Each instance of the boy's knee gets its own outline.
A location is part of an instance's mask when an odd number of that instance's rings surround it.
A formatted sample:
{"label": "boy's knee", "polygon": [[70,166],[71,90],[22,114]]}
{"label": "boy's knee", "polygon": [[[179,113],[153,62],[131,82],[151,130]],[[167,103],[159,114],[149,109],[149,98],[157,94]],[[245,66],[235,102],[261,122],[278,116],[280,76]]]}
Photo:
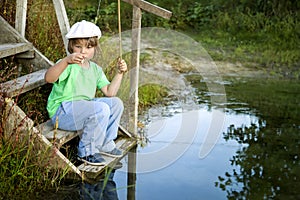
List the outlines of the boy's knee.
{"label": "boy's knee", "polygon": [[113,105],[116,105],[119,109],[123,110],[124,108],[123,101],[118,97],[113,97],[112,101],[113,99]]}
{"label": "boy's knee", "polygon": [[110,108],[107,104],[102,102],[99,102],[95,105],[97,105],[97,109],[99,114],[101,115],[110,116],[111,113]]}

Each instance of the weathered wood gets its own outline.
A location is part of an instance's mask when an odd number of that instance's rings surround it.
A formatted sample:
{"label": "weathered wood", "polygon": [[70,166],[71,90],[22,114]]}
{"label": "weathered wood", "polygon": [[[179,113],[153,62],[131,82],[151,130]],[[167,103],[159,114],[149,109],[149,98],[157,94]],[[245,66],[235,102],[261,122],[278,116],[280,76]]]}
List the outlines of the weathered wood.
{"label": "weathered wood", "polygon": [[35,51],[34,50],[30,50],[23,53],[20,53],[16,55],[16,58],[21,59],[31,59],[35,58]]}
{"label": "weathered wood", "polygon": [[60,29],[62,38],[63,40],[66,51],[67,52],[68,52],[67,49],[68,41],[66,37],[65,36],[68,32],[70,28],[70,26],[66,11],[63,1],[64,0],[53,0],[53,2],[56,14]]}
{"label": "weathered wood", "polygon": [[[119,158],[114,158],[107,156],[103,156],[106,161],[105,165],[101,166],[94,166],[90,165],[82,164],[77,167],[73,164],[60,153],[58,149],[64,144],[74,138],[78,136],[83,132],[79,131],[64,131],[59,129],[55,131],[53,126],[50,120],[46,121],[46,122],[34,127],[44,138],[44,142],[51,146],[52,144],[57,148],[57,152],[54,152],[61,158],[63,158],[63,160],[73,171],[83,179],[94,179],[105,170],[106,167],[113,167],[121,158],[125,156],[130,149],[135,145],[137,141],[133,138],[118,137],[116,141],[116,147],[117,147],[123,150],[123,155]],[[118,128],[120,132],[124,133],[122,129]],[[59,166],[67,167],[60,163]],[[58,167],[58,164],[54,165]],[[75,178],[77,177],[72,177]]]}
{"label": "weathered wood", "polygon": [[34,54],[34,59],[18,59],[18,62],[24,66],[26,66],[27,70],[34,72],[45,69],[47,69],[54,64],[53,63],[52,61],[51,61],[46,57],[39,51],[34,47],[33,46]]}
{"label": "weathered wood", "polygon": [[45,84],[44,75],[46,71],[46,69],[44,69],[39,71],[38,71],[19,77],[16,79],[2,83],[0,89],[1,87],[2,92],[5,92],[9,97],[13,97],[20,94],[24,93]]}
{"label": "weathered wood", "polygon": [[3,44],[0,44],[0,58],[2,58],[18,54],[19,53],[25,52],[33,49],[33,45],[30,43],[7,43]]}
{"label": "weathered wood", "polygon": [[25,36],[26,21],[27,7],[27,0],[16,0],[16,15],[15,24],[15,28],[24,38]]}
{"label": "weathered wood", "polygon": [[133,135],[123,127],[124,126],[119,125],[119,131],[127,136],[131,138],[133,138]]}
{"label": "weathered wood", "polygon": [[[82,131],[67,131],[59,129],[55,130],[55,129],[51,121],[52,120],[47,120],[46,122],[42,123],[35,127],[47,138],[47,139],[55,143],[57,147],[60,147],[67,142],[80,135],[81,133],[82,135]],[[125,136],[132,137],[132,136],[124,127],[120,126],[119,127],[119,132],[125,135]]]}
{"label": "weathered wood", "polygon": [[50,141],[57,147],[59,148],[64,144],[78,136],[83,132],[81,131],[67,131],[59,129],[55,130],[55,129],[50,120],[47,121],[35,127],[42,133],[43,137],[44,136]]}
{"label": "weathered wood", "polygon": [[[33,128],[37,131],[35,132],[41,133],[40,139],[51,148],[55,148],[55,155],[59,157],[62,161],[55,160],[55,167],[65,168],[67,167],[73,171],[73,173],[77,174],[82,179],[95,179],[104,171],[106,167],[112,167],[123,157],[127,154],[127,152],[138,142],[134,138],[130,138],[118,137],[116,141],[116,147],[117,147],[123,150],[122,157],[117,158],[113,158],[108,156],[103,156],[106,161],[105,165],[101,166],[95,166],[83,164],[76,166],[69,161],[59,150],[62,145],[74,138],[78,136],[83,132],[79,131],[66,131],[58,129],[55,131],[53,126],[50,120],[46,121],[46,122],[39,125]],[[119,131],[121,132],[125,131],[119,128]],[[75,178],[77,177],[72,177]]]}
{"label": "weathered wood", "polygon": [[[45,152],[45,156],[48,156],[44,159],[48,161],[48,163],[47,167],[54,169],[60,169],[66,172],[70,172],[74,173],[80,177],[82,177],[82,174],[78,168],[64,155],[60,152],[58,148],[49,141],[46,137],[42,135],[36,127],[33,127],[33,132],[35,133],[35,137],[40,141],[39,144],[34,145],[39,147],[37,148]],[[45,163],[41,163],[41,165],[45,165]]]}
{"label": "weathered wood", "polygon": [[[30,44],[31,46],[30,50],[29,48],[30,53],[33,49],[34,51],[34,59],[19,59],[18,57],[18,61],[21,65],[22,63],[23,68],[27,68],[28,71],[37,71],[41,69],[46,69],[53,65],[53,63],[34,47],[32,47],[32,46],[28,40],[21,36],[22,35],[15,30],[4,18],[0,16],[0,46],[3,45],[2,47],[6,44],[26,43],[26,45]],[[4,57],[8,56],[9,55],[5,55]],[[0,51],[0,55],[1,55],[1,49]],[[20,56],[22,55],[18,54],[16,54]],[[2,56],[0,56],[0,58],[2,58]],[[22,52],[24,51],[23,49]],[[14,52],[10,53],[11,54]]]}
{"label": "weathered wood", "polygon": [[139,71],[140,49],[141,25],[142,14],[141,9],[135,6],[133,6],[133,10],[132,31],[132,53],[131,60],[130,81],[130,102],[129,121],[130,119],[129,127],[129,131],[133,133],[134,136],[137,136],[137,132],[138,110],[138,95]]}
{"label": "weathered wood", "polygon": [[[45,157],[40,161],[47,161],[48,163],[46,167],[58,169],[62,169],[64,171],[68,170],[72,170],[73,172],[81,177],[82,175],[78,168],[67,159],[55,146],[51,144],[47,138],[40,134],[39,130],[34,127],[34,122],[23,112],[21,108],[18,107],[12,99],[6,98],[6,103],[4,117],[5,122],[4,127],[4,132],[6,136],[12,135],[16,135],[19,140],[27,137],[29,138],[33,138],[37,139],[38,143],[33,144],[35,150],[42,151]],[[45,166],[46,163],[41,163],[42,166]]]}
{"label": "weathered wood", "polygon": [[5,101],[6,105],[5,107],[5,111],[2,117],[2,118],[4,125],[4,132],[6,136],[8,136],[14,134],[18,134],[23,133],[27,134],[33,128],[34,122],[29,118],[27,116],[15,103],[12,99],[6,97]]}
{"label": "weathered wood", "polygon": [[154,14],[161,17],[166,19],[170,19],[172,15],[172,12],[169,11],[160,7],[143,0],[121,0],[132,5],[140,8],[146,11]]}
{"label": "weathered wood", "polygon": [[136,188],[136,162],[137,156],[136,147],[133,148],[132,147],[128,155],[128,163],[127,168],[128,172],[127,185],[133,187],[128,187],[127,190],[127,200],[135,200],[136,198],[135,192]]}

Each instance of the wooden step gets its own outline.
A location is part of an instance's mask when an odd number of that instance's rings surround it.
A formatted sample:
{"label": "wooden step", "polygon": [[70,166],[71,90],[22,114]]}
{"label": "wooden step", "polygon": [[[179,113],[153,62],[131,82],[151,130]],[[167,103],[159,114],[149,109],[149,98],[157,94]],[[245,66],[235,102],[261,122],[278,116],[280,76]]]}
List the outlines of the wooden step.
{"label": "wooden step", "polygon": [[57,129],[56,131],[50,120],[47,121],[35,127],[43,134],[41,135],[43,135],[57,147],[59,148],[64,144],[78,136],[83,132],[81,131],[68,131]]}
{"label": "wooden step", "polygon": [[107,167],[114,168],[118,163],[129,151],[131,149],[135,146],[137,145],[137,140],[133,138],[127,138],[121,137],[116,140],[116,147],[122,150],[123,153],[121,157],[117,158],[115,158],[103,155],[103,158],[106,160],[105,165],[101,166],[96,166],[88,165],[84,163],[77,167],[83,174],[84,172],[85,177],[89,179],[96,179]]}
{"label": "wooden step", "polygon": [[[46,122],[42,123],[35,127],[50,141],[55,142],[55,143],[57,147],[61,147],[64,144],[73,139],[83,133],[81,132],[83,131],[67,131],[59,129],[55,130],[54,126],[52,124],[51,120],[47,120]],[[134,138],[132,136],[124,127],[120,126],[119,127],[119,135],[122,135],[130,138]]]}
{"label": "wooden step", "polygon": [[[113,168],[119,160],[123,158],[128,152],[129,150],[137,144],[137,140],[136,139],[132,137],[128,137],[130,133],[125,133],[122,131],[126,130],[123,127],[119,128],[119,135],[115,142],[116,142],[116,147],[122,150],[123,153],[121,157],[115,158],[107,156],[103,156],[106,162],[105,165],[101,166],[94,166],[83,163],[78,166],[77,169],[84,173],[86,178],[90,179],[94,179],[104,171],[106,167],[111,167]],[[41,135],[43,135],[59,149],[62,145],[69,141],[78,136],[83,132],[79,131],[66,131],[58,129],[55,131],[53,126],[50,120],[47,121],[35,127],[43,134]]]}
{"label": "wooden step", "polygon": [[[101,166],[94,166],[83,163],[77,167],[81,172],[85,174],[85,176],[89,178],[89,179],[93,179],[95,178],[104,171],[106,167],[114,167],[115,164],[127,154],[129,150],[137,144],[137,140],[136,139],[132,137],[127,137],[129,133],[125,133],[123,132],[124,128],[122,127],[123,128],[119,128],[119,133],[123,133],[123,136],[119,135],[115,142],[116,142],[116,147],[122,150],[123,153],[121,157],[117,158],[115,158],[107,156],[103,156],[106,162],[105,165]],[[43,135],[59,149],[62,145],[69,141],[78,136],[83,132],[79,131],[66,131],[58,129],[55,131],[53,126],[50,120],[47,121],[35,127],[43,134],[41,135]]]}
{"label": "wooden step", "polygon": [[5,92],[9,97],[13,97],[20,94],[24,93],[38,87],[43,85],[47,82],[44,81],[44,75],[46,71],[46,69],[43,69],[38,71],[19,77],[16,79],[2,83],[0,89],[1,87],[2,92]]}
{"label": "wooden step", "polygon": [[2,58],[14,55],[31,50],[33,49],[33,45],[30,43],[6,43],[4,44],[0,44],[0,58]]}

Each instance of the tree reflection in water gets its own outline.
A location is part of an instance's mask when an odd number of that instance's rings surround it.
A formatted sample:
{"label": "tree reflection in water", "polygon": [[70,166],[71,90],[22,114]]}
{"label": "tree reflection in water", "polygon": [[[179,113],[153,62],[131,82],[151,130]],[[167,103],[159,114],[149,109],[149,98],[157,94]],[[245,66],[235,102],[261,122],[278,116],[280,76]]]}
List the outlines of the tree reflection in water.
{"label": "tree reflection in water", "polygon": [[300,111],[299,107],[300,93],[300,85],[298,81],[281,80],[259,80],[255,79],[234,84],[226,88],[227,96],[235,98],[242,102],[248,103],[249,107],[256,111],[262,120],[257,124],[253,124],[249,127],[235,127],[233,124],[224,135],[225,140],[235,140],[244,146],[231,159],[231,165],[239,167],[231,172],[226,172],[224,176],[219,176],[216,186],[227,192],[227,198],[232,199],[300,199],[300,132],[299,117]]}

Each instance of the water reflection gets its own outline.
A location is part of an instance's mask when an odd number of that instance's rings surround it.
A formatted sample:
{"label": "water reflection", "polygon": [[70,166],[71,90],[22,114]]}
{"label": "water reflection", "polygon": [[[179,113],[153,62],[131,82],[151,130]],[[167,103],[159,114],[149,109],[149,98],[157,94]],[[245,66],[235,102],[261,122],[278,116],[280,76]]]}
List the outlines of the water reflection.
{"label": "water reflection", "polygon": [[[124,188],[119,188],[116,183],[114,179],[115,174],[117,170],[123,167],[123,163],[119,162],[114,166],[114,169],[108,169],[106,173],[103,178],[97,181],[96,179],[94,183],[88,182],[84,182],[79,184],[80,198],[82,200],[115,200],[124,199],[124,197],[119,198],[118,191]],[[138,147],[133,147],[126,156],[126,157],[121,160],[122,162],[127,161],[126,166],[127,164],[127,184],[125,187],[127,191],[127,200],[135,200],[136,186],[136,148]]]}
{"label": "water reflection", "polygon": [[[258,82],[248,80],[237,87],[228,88],[228,94],[231,94],[236,98],[248,103],[253,108],[259,111],[260,119],[258,124],[253,124],[248,127],[243,126],[231,125],[224,134],[224,139],[227,141],[233,140],[244,145],[230,160],[232,166],[238,166],[239,170],[234,170],[228,171],[223,175],[218,176],[218,180],[216,186],[227,192],[227,199],[300,199],[300,149],[299,102],[300,95],[299,88],[299,82],[266,80]],[[240,185],[242,189],[235,187]]]}
{"label": "water reflection", "polygon": [[[137,157],[137,178],[136,183],[137,187],[135,193],[137,199],[225,199],[226,193],[215,187],[215,182],[220,174],[233,169],[230,165],[229,160],[236,150],[242,148],[243,146],[234,141],[225,142],[223,138],[219,138],[218,142],[210,154],[202,160],[199,156],[199,151],[201,147],[205,142],[205,136],[208,132],[211,120],[213,116],[212,111],[204,110],[195,110],[183,113],[177,114],[162,121],[157,120],[148,125],[148,135],[150,142],[147,146],[143,148],[139,147]],[[153,168],[153,171],[144,172],[143,169],[150,166],[161,164],[168,159],[168,155],[158,154],[154,159],[142,159],[144,155],[151,154],[159,151],[168,145],[172,145],[174,151],[170,152],[175,154],[177,150],[187,145],[189,146],[182,156],[172,163],[161,168]],[[183,118],[188,119],[196,115],[198,120],[196,124],[191,120],[190,126],[197,127],[196,135],[193,141],[187,143],[184,141],[173,142],[174,136],[180,129],[180,125]],[[257,122],[256,116],[242,115],[226,114],[226,118],[223,131],[226,131],[231,122],[240,125],[244,124],[248,125],[252,122]],[[121,187],[125,185],[129,186],[124,178],[127,172],[126,169],[116,171],[115,179],[117,183]],[[120,199],[126,199],[128,190],[118,190]],[[188,132],[189,129],[184,129]]]}
{"label": "water reflection", "polygon": [[[48,191],[39,199],[56,200],[117,200],[122,199],[135,200],[136,184],[136,148],[138,147],[133,147],[125,157],[124,157],[118,162],[111,166],[111,168],[106,168],[106,170],[96,178],[90,179],[89,180],[88,175],[84,181],[80,180],[73,179],[71,175],[70,179],[65,179],[62,187],[60,187],[58,191],[56,189]],[[126,173],[122,174],[122,179],[126,180],[126,184],[120,186],[116,180],[115,176],[121,168],[125,169],[123,168],[127,166]],[[127,199],[122,192],[125,190],[127,193]],[[122,194],[120,195],[120,191]]]}
{"label": "water reflection", "polygon": [[[226,140],[235,140],[241,144],[248,144],[244,148],[237,152],[231,159],[231,165],[240,167],[240,170],[234,170],[231,172],[226,172],[224,176],[219,176],[216,185],[226,192],[229,199],[239,199],[243,198],[248,199],[269,199],[273,198],[282,199],[299,199],[300,197],[299,191],[300,185],[300,161],[299,157],[300,149],[300,135],[299,128],[295,126],[283,126],[279,128],[273,128],[267,125],[263,127],[262,123],[258,128],[255,124],[249,127],[237,127],[231,126],[228,131],[228,132],[223,135]],[[236,190],[234,185],[243,185],[243,190]]]}
{"label": "water reflection", "polygon": [[85,200],[116,200],[120,199],[118,197],[116,185],[115,181],[113,180],[115,172],[115,169],[108,174],[108,176],[103,179],[99,180],[99,182],[93,184],[91,183],[84,182],[79,185],[80,197],[80,199]]}

